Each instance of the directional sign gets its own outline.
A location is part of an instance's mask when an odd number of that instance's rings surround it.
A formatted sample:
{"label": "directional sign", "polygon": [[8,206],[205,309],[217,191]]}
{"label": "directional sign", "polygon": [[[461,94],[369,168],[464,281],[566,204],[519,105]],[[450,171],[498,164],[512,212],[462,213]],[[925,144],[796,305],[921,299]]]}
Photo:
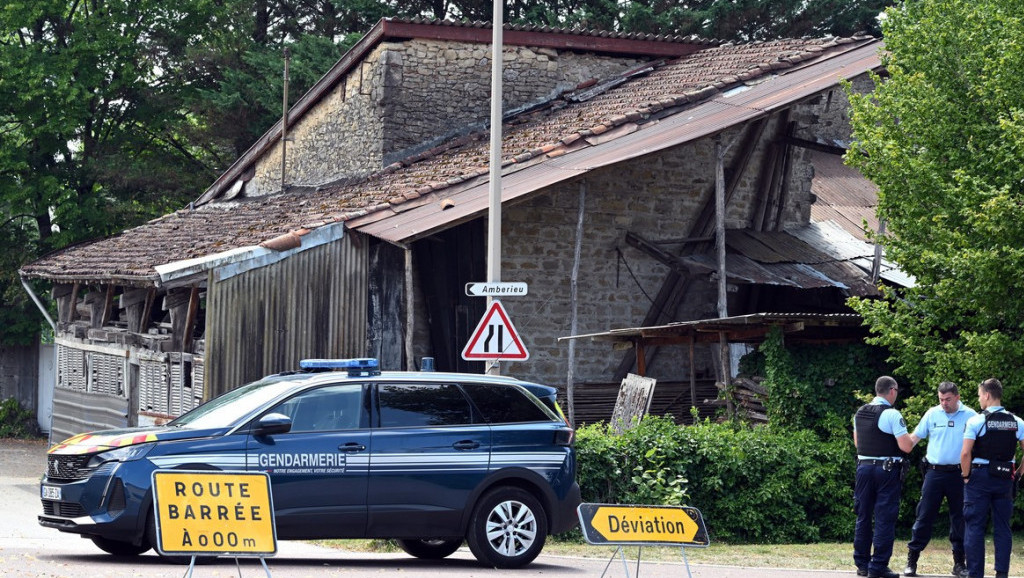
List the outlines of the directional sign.
{"label": "directional sign", "polygon": [[276,538],[269,475],[261,472],[244,472],[157,470],[152,473],[153,498],[156,516],[157,550],[165,554],[260,556],[276,553]]}
{"label": "directional sign", "polygon": [[701,514],[696,508],[684,506],[623,505],[582,503],[577,510],[584,536],[588,543],[598,545],[642,545],[709,546],[709,539]]}
{"label": "directional sign", "polygon": [[478,324],[462,353],[462,358],[468,361],[491,360],[525,360],[529,358],[529,354],[499,300],[494,300]]}
{"label": "directional sign", "polygon": [[487,296],[494,297],[517,296],[523,296],[528,294],[528,285],[524,282],[475,282],[466,284],[465,289],[467,296]]}

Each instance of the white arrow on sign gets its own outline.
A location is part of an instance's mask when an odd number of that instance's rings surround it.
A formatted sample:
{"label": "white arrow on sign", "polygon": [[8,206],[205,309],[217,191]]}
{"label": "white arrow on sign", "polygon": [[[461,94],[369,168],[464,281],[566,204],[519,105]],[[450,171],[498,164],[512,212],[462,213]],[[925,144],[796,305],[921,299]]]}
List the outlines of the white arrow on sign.
{"label": "white arrow on sign", "polygon": [[466,296],[488,296],[492,297],[521,296],[528,294],[528,285],[524,282],[472,282],[465,285]]}
{"label": "white arrow on sign", "polygon": [[529,354],[519,337],[500,301],[494,300],[478,324],[462,353],[462,358],[468,361],[491,360],[525,360],[529,358]]}

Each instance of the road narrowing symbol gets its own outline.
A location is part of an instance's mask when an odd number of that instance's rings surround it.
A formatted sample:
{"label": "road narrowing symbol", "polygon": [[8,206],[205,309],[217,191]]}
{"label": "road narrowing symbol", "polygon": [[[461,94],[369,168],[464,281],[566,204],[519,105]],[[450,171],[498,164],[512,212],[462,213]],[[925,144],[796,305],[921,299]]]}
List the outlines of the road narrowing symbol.
{"label": "road narrowing symbol", "polygon": [[648,545],[709,546],[709,540],[702,516],[696,508],[681,506],[623,505],[582,503],[577,510],[584,536],[588,543],[596,545]]}
{"label": "road narrowing symbol", "polygon": [[156,517],[157,542],[154,546],[163,554],[254,556],[273,555],[276,551],[276,536],[269,476],[261,472],[190,471],[181,470],[157,470],[152,473],[152,484]]}
{"label": "road narrowing symbol", "polygon": [[521,361],[529,359],[529,353],[522,342],[506,311],[498,300],[494,300],[480,321],[466,345],[462,353],[462,358],[468,361],[491,360],[517,360]]}

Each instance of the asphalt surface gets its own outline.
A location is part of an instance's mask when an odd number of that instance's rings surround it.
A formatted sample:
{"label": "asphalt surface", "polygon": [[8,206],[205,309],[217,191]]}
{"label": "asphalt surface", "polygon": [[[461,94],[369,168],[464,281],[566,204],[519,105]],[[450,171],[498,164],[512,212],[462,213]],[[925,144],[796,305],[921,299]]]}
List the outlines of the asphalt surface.
{"label": "asphalt surface", "polygon": [[[45,469],[46,442],[41,441],[0,440],[0,576],[91,578],[110,576],[156,576],[181,577],[188,567],[168,565],[151,552],[128,560],[119,559],[103,554],[88,540],[39,526],[35,518],[40,512],[39,481]],[[539,576],[550,577],[585,577],[676,578],[689,576],[682,561],[673,563],[643,561],[639,566],[631,559],[626,567],[618,560],[542,555],[525,569],[500,571],[479,566],[465,547],[448,559],[440,561],[416,560],[404,554],[365,554],[315,546],[307,542],[280,541],[277,555],[266,559],[271,575],[278,578],[321,576],[363,576],[399,572],[403,578],[450,578],[465,576],[493,578]],[[689,575],[698,578],[796,577],[849,578],[856,576],[852,571],[826,571],[735,567],[689,564]],[[194,576],[267,576],[257,559],[243,559],[239,562],[220,559],[214,564],[195,567]]]}

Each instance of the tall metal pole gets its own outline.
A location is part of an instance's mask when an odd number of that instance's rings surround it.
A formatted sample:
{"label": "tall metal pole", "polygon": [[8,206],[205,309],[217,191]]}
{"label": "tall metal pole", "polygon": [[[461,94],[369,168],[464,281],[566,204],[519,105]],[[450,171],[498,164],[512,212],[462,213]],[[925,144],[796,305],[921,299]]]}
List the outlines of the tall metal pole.
{"label": "tall metal pole", "polygon": [[[488,282],[501,282],[501,198],[502,132],[503,14],[503,0],[493,0],[492,61],[490,135],[490,171],[489,194],[488,247]],[[486,373],[492,375],[500,374],[499,362],[494,360],[488,363]],[[488,297],[489,308],[494,297]]]}
{"label": "tall metal pole", "polygon": [[281,141],[281,190],[284,191],[286,186],[286,159],[288,120],[288,100],[289,64],[290,56],[288,48],[285,47],[283,53],[284,60],[283,79],[283,101],[282,118]]}

